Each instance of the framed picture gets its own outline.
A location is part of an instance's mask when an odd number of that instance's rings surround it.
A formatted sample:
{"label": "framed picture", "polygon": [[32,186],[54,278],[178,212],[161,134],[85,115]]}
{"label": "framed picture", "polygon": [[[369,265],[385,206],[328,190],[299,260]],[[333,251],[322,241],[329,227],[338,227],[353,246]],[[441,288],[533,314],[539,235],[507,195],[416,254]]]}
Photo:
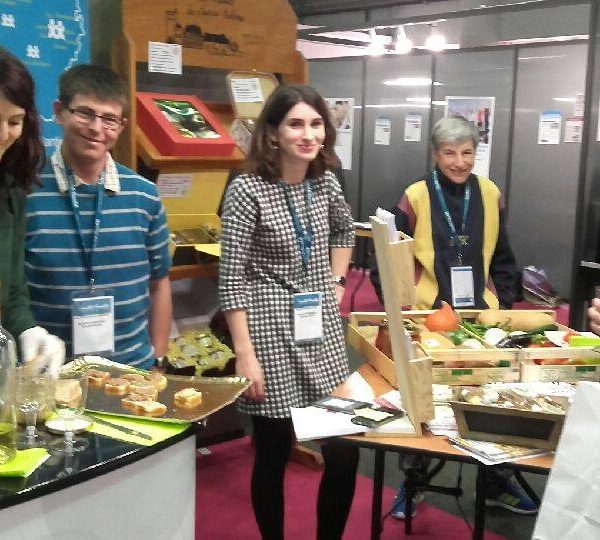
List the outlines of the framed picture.
{"label": "framed picture", "polygon": [[138,92],[136,96],[137,106],[137,120],[140,127],[161,154],[173,156],[222,156],[231,155],[236,145],[219,121],[202,102],[196,95],[164,94],[160,93]]}

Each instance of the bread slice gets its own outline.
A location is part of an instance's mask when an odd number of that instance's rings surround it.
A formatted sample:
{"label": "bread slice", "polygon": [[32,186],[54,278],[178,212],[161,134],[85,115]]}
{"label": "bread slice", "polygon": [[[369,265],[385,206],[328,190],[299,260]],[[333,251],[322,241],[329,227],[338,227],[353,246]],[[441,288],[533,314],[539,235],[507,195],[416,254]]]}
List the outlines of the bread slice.
{"label": "bread slice", "polygon": [[174,402],[177,408],[194,408],[198,406],[202,403],[202,393],[194,388],[188,387],[190,388],[185,388],[179,391],[174,394]]}
{"label": "bread slice", "polygon": [[122,406],[136,415],[143,416],[149,416],[154,417],[163,416],[166,412],[167,409],[165,405],[159,402],[147,399],[140,400],[139,398],[144,396],[131,395],[121,400]]}
{"label": "bread slice", "polygon": [[145,380],[143,375],[135,373],[128,373],[120,376],[120,378],[123,378],[129,380],[130,382],[134,382],[143,381]]}
{"label": "bread slice", "polygon": [[89,369],[86,373],[88,380],[89,385],[95,387],[102,387],[106,380],[110,378],[110,373],[106,371],[99,370],[93,369]]}
{"label": "bread slice", "polygon": [[168,380],[166,376],[161,373],[153,372],[146,375],[145,379],[153,384],[158,391],[164,390],[167,386]]}
{"label": "bread slice", "polygon": [[79,381],[74,379],[58,379],[55,384],[55,401],[59,404],[76,406],[81,398],[83,393],[81,386]]}
{"label": "bread slice", "polygon": [[131,382],[130,386],[129,391],[136,394],[140,394],[145,396],[151,400],[156,400],[158,394],[158,390],[152,382],[145,380],[137,381]]}
{"label": "bread slice", "polygon": [[105,380],[104,390],[106,394],[117,395],[125,395],[128,391],[131,383],[127,379],[121,378],[110,378]]}

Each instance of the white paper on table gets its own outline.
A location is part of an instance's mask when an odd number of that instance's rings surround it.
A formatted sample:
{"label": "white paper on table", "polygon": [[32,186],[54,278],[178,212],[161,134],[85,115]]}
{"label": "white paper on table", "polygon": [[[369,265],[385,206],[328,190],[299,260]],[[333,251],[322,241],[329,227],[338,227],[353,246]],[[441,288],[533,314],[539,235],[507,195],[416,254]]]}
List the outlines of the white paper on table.
{"label": "white paper on table", "polygon": [[296,438],[299,442],[310,440],[337,436],[364,433],[369,429],[367,427],[358,425],[351,422],[353,415],[345,413],[328,411],[322,408],[309,406],[304,408],[290,408]]}
{"label": "white paper on table", "polygon": [[600,383],[580,382],[564,424],[553,464],[545,490],[532,538],[536,540],[567,540],[600,538],[600,447]]}
{"label": "white paper on table", "polygon": [[398,240],[398,233],[395,222],[395,216],[390,212],[379,207],[376,209],[375,216],[384,221],[388,225],[389,235],[389,241],[393,242]]}

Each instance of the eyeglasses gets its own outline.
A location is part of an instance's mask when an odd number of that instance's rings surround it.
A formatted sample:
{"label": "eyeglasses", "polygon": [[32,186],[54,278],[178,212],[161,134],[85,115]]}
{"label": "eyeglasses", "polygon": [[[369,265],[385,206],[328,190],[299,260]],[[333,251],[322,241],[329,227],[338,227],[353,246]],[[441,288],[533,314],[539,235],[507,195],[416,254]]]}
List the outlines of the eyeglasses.
{"label": "eyeglasses", "polygon": [[122,125],[123,119],[115,116],[98,114],[91,109],[79,107],[81,108],[67,108],[68,111],[75,116],[75,117],[81,124],[88,125],[92,124],[96,118],[99,118],[103,127],[110,130],[115,130]]}

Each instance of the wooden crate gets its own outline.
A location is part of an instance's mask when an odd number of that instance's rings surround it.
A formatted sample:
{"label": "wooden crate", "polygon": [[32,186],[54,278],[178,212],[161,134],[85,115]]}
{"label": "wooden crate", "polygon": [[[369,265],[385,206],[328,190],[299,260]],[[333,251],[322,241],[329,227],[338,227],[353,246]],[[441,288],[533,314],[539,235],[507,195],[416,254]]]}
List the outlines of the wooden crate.
{"label": "wooden crate", "polygon": [[[386,318],[385,313],[350,313],[347,335],[348,343],[385,379],[395,388],[399,388],[394,362],[374,345],[380,323]],[[415,391],[415,396],[421,405],[419,409],[419,418],[420,422],[426,422],[434,418],[434,413],[432,397],[431,360],[420,347],[414,347],[415,357],[409,364],[411,384]]]}
{"label": "wooden crate", "polygon": [[565,418],[564,414],[528,411],[519,409],[497,407],[486,405],[476,405],[463,402],[451,402],[457,423],[459,435],[464,438],[506,444],[554,450],[557,445]]}
{"label": "wooden crate", "polygon": [[[453,348],[449,349],[429,349],[424,347],[425,353],[432,358],[432,374],[433,382],[437,384],[456,385],[480,385],[492,382],[518,382],[520,377],[518,355],[519,349],[498,349],[484,342],[474,334],[470,335],[482,342],[484,349]],[[415,310],[413,311],[403,311],[404,317],[416,323],[418,327],[427,330],[423,324],[424,318],[434,310]],[[475,319],[481,310],[455,310],[464,319]],[[496,365],[484,366],[478,365],[482,363],[490,363]]]}

